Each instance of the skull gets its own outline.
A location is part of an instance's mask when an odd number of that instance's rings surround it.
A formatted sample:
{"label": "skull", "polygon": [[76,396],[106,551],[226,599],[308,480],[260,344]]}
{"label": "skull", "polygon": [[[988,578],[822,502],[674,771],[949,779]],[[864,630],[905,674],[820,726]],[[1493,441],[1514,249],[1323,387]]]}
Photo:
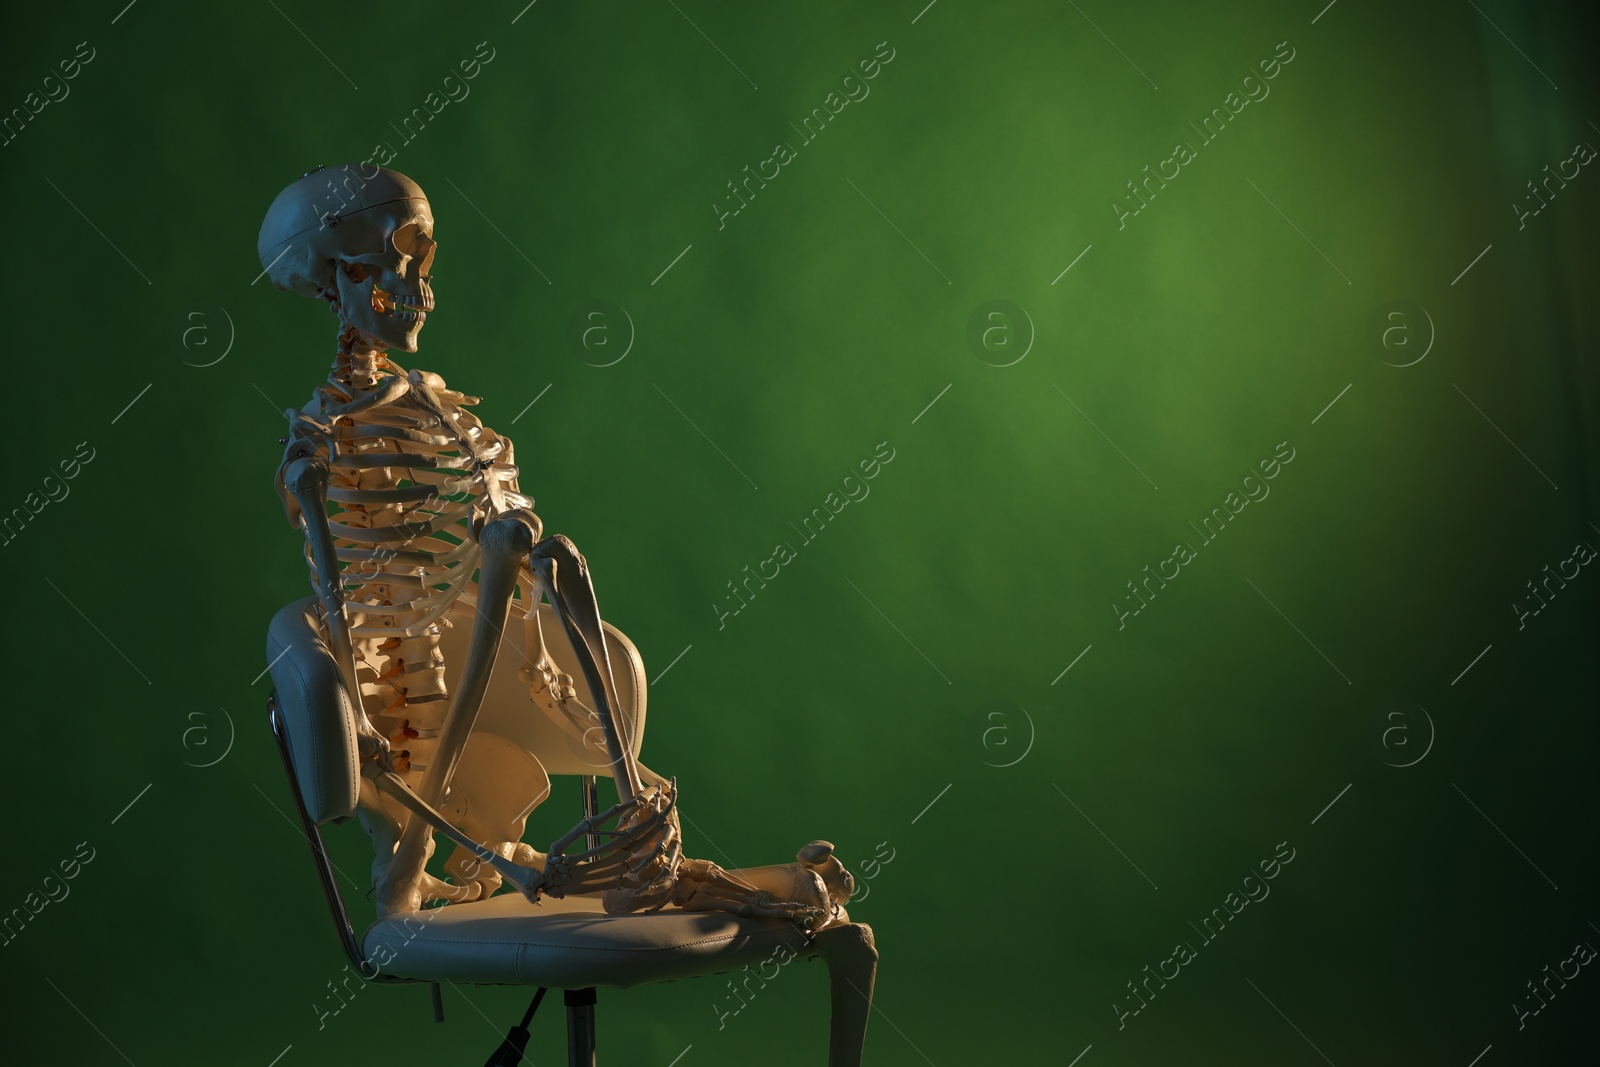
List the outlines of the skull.
{"label": "skull", "polygon": [[377,350],[417,351],[417,337],[434,303],[429,274],[435,250],[431,209],[421,189],[405,175],[370,164],[349,164],[310,172],[281,191],[266,214],[257,244],[262,266],[276,288],[330,301],[345,327],[354,328],[362,341]]}

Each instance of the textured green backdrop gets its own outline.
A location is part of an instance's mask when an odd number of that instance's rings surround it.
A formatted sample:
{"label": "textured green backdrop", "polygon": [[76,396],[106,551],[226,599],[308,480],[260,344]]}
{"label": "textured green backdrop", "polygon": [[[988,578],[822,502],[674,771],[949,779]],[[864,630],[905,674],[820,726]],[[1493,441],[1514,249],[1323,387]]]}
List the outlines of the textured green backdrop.
{"label": "textured green backdrop", "polygon": [[[271,489],[284,407],[305,400],[331,360],[334,320],[323,308],[256,283],[255,232],[272,196],[303,170],[385,152],[432,196],[439,305],[412,360],[479,396],[485,421],[512,434],[539,514],[588,554],[604,609],[641,647],[653,674],[648,763],[681,779],[690,851],[732,864],[780,861],[818,835],[873,879],[855,915],[875,927],[883,956],[867,1060],[876,1064],[1505,1064],[1574,1062],[1592,1046],[1600,979],[1573,946],[1599,943],[1594,762],[1598,575],[1575,544],[1598,545],[1595,346],[1599,176],[1574,145],[1600,145],[1592,29],[1558,3],[1008,4],[594,4],[178,5],[113,0],[8,14],[0,52],[0,187],[7,201],[4,337],[11,422],[6,534],[9,842],[0,912],[24,909],[1,945],[0,1059],[17,1063],[480,1063],[526,1001],[517,989],[445,990],[448,1022],[434,1026],[422,987],[368,988],[318,1026],[341,966],[263,717],[264,624],[306,585],[298,547]],[[797,967],[718,1029],[728,992],[715,978],[601,995],[601,1061],[611,1064],[821,1063],[827,1005],[822,968]],[[809,543],[790,525],[862,488],[845,477],[880,448],[894,457]],[[735,616],[729,586],[784,543],[796,554]],[[533,1063],[561,1061],[558,1010],[536,1022]],[[540,810],[531,840],[548,840],[577,807],[570,791]],[[746,167],[779,172],[746,203],[729,192]],[[354,827],[335,835],[341,864],[360,870],[366,843]],[[1526,983],[1578,968],[1541,1011]],[[1241,911],[1212,942],[1197,927],[1231,900]],[[1294,857],[1269,883],[1243,880],[1276,851]],[[1277,452],[1294,455],[1269,482],[1245,477]],[[796,127],[817,107],[830,121],[810,141]],[[1215,507],[1229,520],[1213,542],[1197,529]],[[1197,128],[1215,108],[1227,126],[1209,143]]]}

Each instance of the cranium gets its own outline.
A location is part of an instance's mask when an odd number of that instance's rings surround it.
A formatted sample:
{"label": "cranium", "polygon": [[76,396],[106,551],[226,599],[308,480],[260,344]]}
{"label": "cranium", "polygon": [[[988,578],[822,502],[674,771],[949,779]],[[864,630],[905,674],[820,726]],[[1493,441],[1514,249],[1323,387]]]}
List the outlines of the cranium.
{"label": "cranium", "polygon": [[434,304],[429,273],[435,249],[431,210],[422,189],[403,174],[369,164],[347,164],[310,172],[284,189],[270,206],[259,233],[258,252],[264,269],[276,288],[330,301],[345,326],[358,332],[358,340],[376,350],[416,351],[418,334]]}

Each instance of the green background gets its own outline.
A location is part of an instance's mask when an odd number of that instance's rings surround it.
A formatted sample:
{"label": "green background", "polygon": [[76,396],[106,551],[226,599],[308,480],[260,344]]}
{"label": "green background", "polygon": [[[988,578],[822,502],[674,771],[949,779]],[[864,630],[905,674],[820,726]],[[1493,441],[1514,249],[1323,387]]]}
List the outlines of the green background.
{"label": "green background", "polygon": [[[95,59],[0,152],[6,223],[7,512],[86,440],[96,456],[7,546],[7,913],[85,840],[96,856],[1,952],[0,1059],[20,1063],[481,1063],[526,1002],[519,989],[445,989],[447,1023],[432,1024],[423,987],[369,987],[317,1029],[338,954],[264,718],[263,631],[274,609],[306,590],[299,545],[272,491],[285,406],[304,402],[332,359],[334,318],[256,278],[255,232],[277,190],[312,166],[365,159],[385,140],[435,208],[438,304],[413,364],[485,399],[477,413],[517,441],[524,489],[589,558],[604,611],[640,645],[653,676],[647,762],[681,780],[689,852],[734,865],[785,861],[803,841],[827,836],[851,867],[893,848],[853,915],[874,926],[882,955],[868,1063],[1461,1064],[1572,1062],[1592,1046],[1600,977],[1587,968],[1520,1031],[1511,1003],[1583,940],[1600,946],[1595,853],[1596,571],[1588,566],[1521,630],[1511,602],[1596,531],[1596,243],[1600,177],[1590,165],[1520,230],[1512,204],[1581,140],[1600,146],[1592,27],[1558,3],[1149,4],[591,4],[389,5],[110,3],[11,13],[0,49],[0,109],[16,108],[85,39]],[[600,995],[601,1057],[607,1064],[822,1063],[828,1012],[823,968],[797,966],[718,1030],[719,978]],[[1284,40],[1294,61],[1123,230],[1110,204]],[[1112,606],[1282,441],[1296,451],[1270,488],[1122,629]],[[722,230],[710,205],[885,40],[895,59]],[[1414,366],[1368,343],[1368,319],[1397,299],[1425,308],[1435,343]],[[1296,858],[1212,945],[1189,931],[1282,841]],[[789,530],[883,441],[896,457],[810,545]],[[392,129],[483,41],[495,57],[408,145]],[[1120,1030],[1127,985],[1185,939],[1200,955]],[[713,604],[783,540],[799,557],[723,627]],[[622,307],[637,334],[625,360],[579,342],[585,313]],[[968,344],[969,318],[991,299],[1021,306],[997,350]],[[530,841],[546,842],[576,813],[570,788],[538,811]],[[532,1063],[562,1062],[559,1008],[536,1020]],[[354,826],[332,834],[341,866],[363,870],[367,843]],[[1419,347],[1430,329],[1411,312],[1403,335]]]}

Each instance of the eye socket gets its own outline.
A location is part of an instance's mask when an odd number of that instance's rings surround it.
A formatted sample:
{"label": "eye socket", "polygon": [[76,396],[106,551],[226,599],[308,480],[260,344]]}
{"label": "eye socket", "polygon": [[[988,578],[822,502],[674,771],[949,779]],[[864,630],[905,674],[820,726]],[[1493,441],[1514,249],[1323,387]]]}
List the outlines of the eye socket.
{"label": "eye socket", "polygon": [[391,243],[396,251],[411,258],[416,262],[418,273],[427,278],[437,244],[424,230],[422,226],[414,221],[398,227],[391,236]]}

